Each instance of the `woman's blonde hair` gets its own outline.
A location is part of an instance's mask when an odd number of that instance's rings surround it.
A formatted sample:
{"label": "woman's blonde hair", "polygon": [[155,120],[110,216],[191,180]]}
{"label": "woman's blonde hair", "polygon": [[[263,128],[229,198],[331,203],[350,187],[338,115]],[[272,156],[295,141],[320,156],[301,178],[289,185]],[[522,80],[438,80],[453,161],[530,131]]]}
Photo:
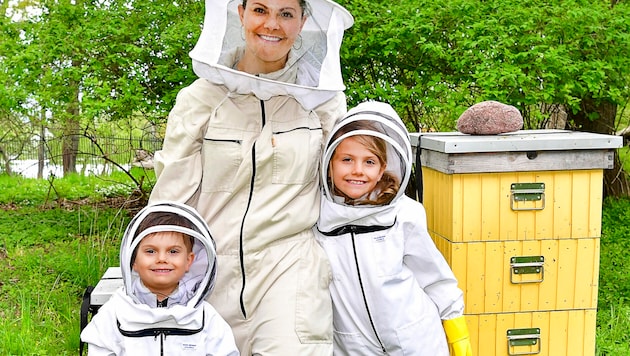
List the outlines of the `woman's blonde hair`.
{"label": "woman's blonde hair", "polygon": [[[344,198],[346,204],[355,205],[384,205],[390,203],[397,194],[400,188],[400,182],[398,178],[390,172],[385,170],[381,178],[377,183],[373,190],[378,193],[374,199],[367,198],[359,200],[355,200],[349,197],[337,188],[332,181],[329,173],[328,182],[332,188],[333,194]],[[387,142],[379,137],[369,135],[356,135],[352,137],[378,158],[381,164],[386,167],[387,165]],[[370,121],[360,120],[351,122],[336,131],[332,138],[331,142],[349,132],[359,130],[366,130],[379,132]],[[332,172],[332,159],[329,165],[329,172]]]}

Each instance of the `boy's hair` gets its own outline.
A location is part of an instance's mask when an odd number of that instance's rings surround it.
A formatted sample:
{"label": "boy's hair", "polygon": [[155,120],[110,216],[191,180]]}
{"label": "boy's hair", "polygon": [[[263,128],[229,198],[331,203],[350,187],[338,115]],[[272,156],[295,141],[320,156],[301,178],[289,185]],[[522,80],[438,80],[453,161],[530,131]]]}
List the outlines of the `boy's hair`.
{"label": "boy's hair", "polygon": [[[171,225],[183,227],[195,230],[195,228],[192,223],[186,218],[176,213],[164,212],[151,212],[144,218],[138,227],[135,236],[137,236],[143,231],[153,226],[166,225]],[[182,234],[184,244],[188,252],[192,252],[195,238],[189,235]],[[133,251],[130,264],[133,266],[138,251],[139,243]]]}
{"label": "boy's hair", "polygon": [[[392,201],[397,194],[400,188],[400,182],[398,178],[390,172],[385,170],[381,179],[374,188],[378,193],[375,199],[363,199],[359,201],[355,201],[342,192],[334,185],[328,176],[330,186],[332,186],[334,194],[345,198],[345,203],[353,205],[382,205],[387,204]],[[351,136],[378,158],[382,165],[387,165],[387,142],[379,137],[368,135],[356,135]],[[376,128],[372,122],[364,120],[357,120],[349,123],[336,131],[332,138],[331,142],[343,135],[349,132],[359,130],[367,130],[377,132],[382,132]],[[329,172],[333,171],[329,168]]]}

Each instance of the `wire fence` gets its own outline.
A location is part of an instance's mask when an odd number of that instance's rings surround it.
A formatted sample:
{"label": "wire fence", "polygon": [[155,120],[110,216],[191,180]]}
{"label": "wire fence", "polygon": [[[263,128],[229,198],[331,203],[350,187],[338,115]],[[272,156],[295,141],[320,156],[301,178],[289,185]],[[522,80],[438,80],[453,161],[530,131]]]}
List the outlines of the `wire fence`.
{"label": "wire fence", "polygon": [[[81,173],[106,174],[117,168],[117,164],[126,169],[134,165],[143,166],[147,168],[152,168],[153,153],[161,148],[163,140],[156,138],[137,138],[103,137],[90,138],[82,136],[77,136],[78,142],[78,148],[76,152],[76,171]],[[0,173],[20,174],[29,177],[36,177],[40,164],[43,169],[43,176],[54,174],[58,176],[63,175],[63,146],[62,139],[54,137],[41,142],[38,140],[26,141],[8,140],[0,142]]]}

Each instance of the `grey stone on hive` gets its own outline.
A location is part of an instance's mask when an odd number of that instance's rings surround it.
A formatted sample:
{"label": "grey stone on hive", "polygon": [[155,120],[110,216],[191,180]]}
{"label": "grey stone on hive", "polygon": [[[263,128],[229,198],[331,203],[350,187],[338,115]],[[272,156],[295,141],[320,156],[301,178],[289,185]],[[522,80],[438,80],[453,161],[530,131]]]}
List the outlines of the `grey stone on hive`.
{"label": "grey stone on hive", "polygon": [[473,105],[464,111],[457,120],[457,130],[463,133],[477,135],[491,135],[516,131],[520,130],[523,126],[523,119],[521,113],[516,107],[496,101],[484,101]]}

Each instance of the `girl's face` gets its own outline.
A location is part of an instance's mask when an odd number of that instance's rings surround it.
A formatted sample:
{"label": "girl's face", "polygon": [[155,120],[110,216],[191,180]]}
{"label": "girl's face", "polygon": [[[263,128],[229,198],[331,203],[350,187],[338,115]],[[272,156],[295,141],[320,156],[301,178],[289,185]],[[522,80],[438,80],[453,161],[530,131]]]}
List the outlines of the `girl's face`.
{"label": "girl's face", "polygon": [[189,269],[194,259],[194,253],[190,252],[184,243],[185,236],[181,233],[177,232],[168,231],[166,232],[158,232],[148,235],[142,239],[138,246],[136,258],[133,264],[133,268],[139,275],[144,285],[153,293],[157,295],[159,300],[169,296],[177,287],[181,279]]}
{"label": "girl's face", "polygon": [[246,45],[246,49],[238,69],[252,74],[265,73],[276,71],[284,67],[290,50],[301,31],[306,19],[300,6],[298,0],[248,0],[245,8],[240,4],[238,8],[241,21],[243,26]]}
{"label": "girl's face", "polygon": [[336,148],[331,160],[330,167],[330,174],[334,186],[350,198],[355,199],[359,198],[371,192],[381,178],[386,168],[377,157],[362,144],[353,137],[348,137],[341,142]]}

